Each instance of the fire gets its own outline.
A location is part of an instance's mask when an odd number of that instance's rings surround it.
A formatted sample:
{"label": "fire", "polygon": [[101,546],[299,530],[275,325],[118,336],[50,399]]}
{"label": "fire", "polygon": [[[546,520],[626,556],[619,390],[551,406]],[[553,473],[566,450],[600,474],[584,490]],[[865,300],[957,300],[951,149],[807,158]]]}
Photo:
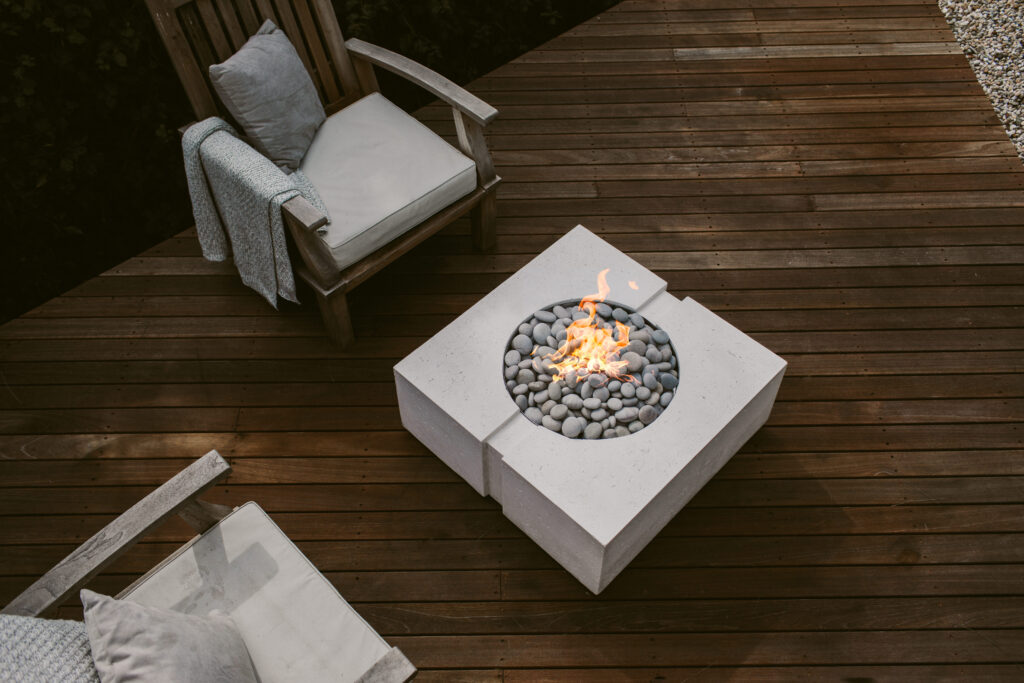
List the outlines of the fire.
{"label": "fire", "polygon": [[575,378],[576,383],[586,380],[590,375],[600,374],[609,379],[618,379],[622,381],[637,381],[625,371],[628,362],[619,360],[619,352],[629,344],[629,327],[618,321],[613,321],[614,328],[607,321],[602,325],[594,324],[597,313],[597,304],[603,302],[610,290],[605,277],[610,269],[605,269],[598,274],[598,292],[583,297],[578,306],[579,310],[586,311],[588,317],[575,320],[566,329],[566,339],[554,353],[545,356],[545,360],[552,361],[551,375],[553,381]]}

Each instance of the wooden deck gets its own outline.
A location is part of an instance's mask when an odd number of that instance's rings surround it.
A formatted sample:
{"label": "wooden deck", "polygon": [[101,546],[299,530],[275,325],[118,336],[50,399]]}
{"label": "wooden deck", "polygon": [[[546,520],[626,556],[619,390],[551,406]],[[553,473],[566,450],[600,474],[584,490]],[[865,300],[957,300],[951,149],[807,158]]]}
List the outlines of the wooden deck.
{"label": "wooden deck", "polygon": [[[503,184],[496,255],[473,254],[462,223],[436,237],[357,290],[352,298],[359,341],[350,353],[331,349],[311,305],[275,312],[238,282],[228,266],[204,262],[189,230],[0,328],[0,515],[0,601],[6,602],[79,542],[190,460],[215,447],[233,463],[234,475],[211,498],[224,502],[258,501],[381,633],[408,654],[426,681],[871,680],[1021,680],[1024,676],[1024,333],[1024,169],[932,0],[629,0],[469,86],[503,112],[488,133]],[[666,278],[675,296],[691,295],[787,359],[790,366],[770,421],[601,596],[593,597],[400,427],[390,366],[579,222]],[[116,591],[189,535],[183,524],[173,522],[94,582],[97,590]],[[429,107],[421,115],[447,135],[447,110]]]}

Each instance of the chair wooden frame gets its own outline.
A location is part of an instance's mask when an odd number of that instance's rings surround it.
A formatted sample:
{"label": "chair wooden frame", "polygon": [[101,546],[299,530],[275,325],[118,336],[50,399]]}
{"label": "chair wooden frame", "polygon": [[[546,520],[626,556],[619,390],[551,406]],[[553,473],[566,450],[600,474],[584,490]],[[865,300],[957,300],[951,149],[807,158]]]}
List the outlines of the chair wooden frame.
{"label": "chair wooden frame", "polygon": [[[183,518],[200,535],[186,543],[142,577],[123,590],[117,597],[122,598],[189,547],[207,531],[232,512],[234,508],[201,500],[199,495],[229,475],[231,467],[216,450],[207,453],[131,507],[91,537],[3,608],[0,613],[35,617],[60,604],[83,588],[90,580],[116,560],[148,533],[175,514]],[[415,669],[397,648],[393,647],[359,678],[359,683],[402,683],[415,674]]]}
{"label": "chair wooden frame", "polygon": [[313,79],[328,115],[379,89],[373,67],[384,68],[427,90],[451,106],[460,150],[476,162],[477,189],[356,263],[339,271],[327,245],[316,232],[328,219],[301,195],[283,204],[285,225],[304,264],[296,272],[314,290],[329,336],[343,347],[354,340],[346,293],[456,219],[470,213],[473,247],[484,252],[493,248],[496,237],[496,191],[501,179],[496,173],[482,129],[498,115],[497,110],[448,79],[403,56],[355,38],[344,39],[330,0],[145,0],[198,120],[217,115],[230,118],[219,104],[208,78],[208,65],[225,60],[245,43],[265,19],[271,19],[288,35]]}
{"label": "chair wooden frame", "polygon": [[144,536],[171,516],[178,514],[200,534],[207,530],[231,512],[232,508],[200,500],[198,496],[230,473],[230,465],[215,451],[210,451],[133,506],[90,538],[2,609],[0,613],[28,616],[37,616],[52,607],[60,604],[83,587],[87,582],[122,555]]}

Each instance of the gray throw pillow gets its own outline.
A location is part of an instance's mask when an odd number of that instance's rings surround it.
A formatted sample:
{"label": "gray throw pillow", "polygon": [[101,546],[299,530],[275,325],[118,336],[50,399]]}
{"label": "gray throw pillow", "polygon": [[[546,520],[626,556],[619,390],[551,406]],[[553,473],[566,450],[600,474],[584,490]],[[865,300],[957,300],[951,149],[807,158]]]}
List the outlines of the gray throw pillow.
{"label": "gray throw pillow", "polygon": [[57,681],[64,683],[100,683],[93,661],[84,623],[78,621],[45,619],[12,615],[0,615],[0,681],[16,681],[20,683],[50,683]]}
{"label": "gray throw pillow", "polygon": [[254,147],[288,173],[298,168],[318,128],[325,119],[325,113],[314,85],[298,54],[283,31],[267,20],[259,30],[233,55],[224,62],[208,67],[211,81],[222,102],[249,138]]}
{"label": "gray throw pillow", "polygon": [[85,626],[96,668],[102,683],[127,683],[149,681],[173,683],[258,683],[249,654],[234,622],[225,614],[214,612],[208,617],[189,615],[126,600],[122,601],[83,589],[80,594],[84,610]]}

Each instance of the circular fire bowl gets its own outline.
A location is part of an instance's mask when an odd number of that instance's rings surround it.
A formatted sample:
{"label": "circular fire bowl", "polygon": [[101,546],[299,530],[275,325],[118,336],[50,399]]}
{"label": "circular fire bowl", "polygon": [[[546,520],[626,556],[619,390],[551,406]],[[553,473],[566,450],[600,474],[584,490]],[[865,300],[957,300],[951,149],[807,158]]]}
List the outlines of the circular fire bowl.
{"label": "circular fire bowl", "polygon": [[569,438],[604,439],[628,436],[652,424],[669,404],[679,383],[678,363],[668,333],[654,325],[625,305],[584,300],[581,304],[563,302],[537,311],[521,323],[507,344],[503,367],[505,385],[517,406],[529,421]]}

